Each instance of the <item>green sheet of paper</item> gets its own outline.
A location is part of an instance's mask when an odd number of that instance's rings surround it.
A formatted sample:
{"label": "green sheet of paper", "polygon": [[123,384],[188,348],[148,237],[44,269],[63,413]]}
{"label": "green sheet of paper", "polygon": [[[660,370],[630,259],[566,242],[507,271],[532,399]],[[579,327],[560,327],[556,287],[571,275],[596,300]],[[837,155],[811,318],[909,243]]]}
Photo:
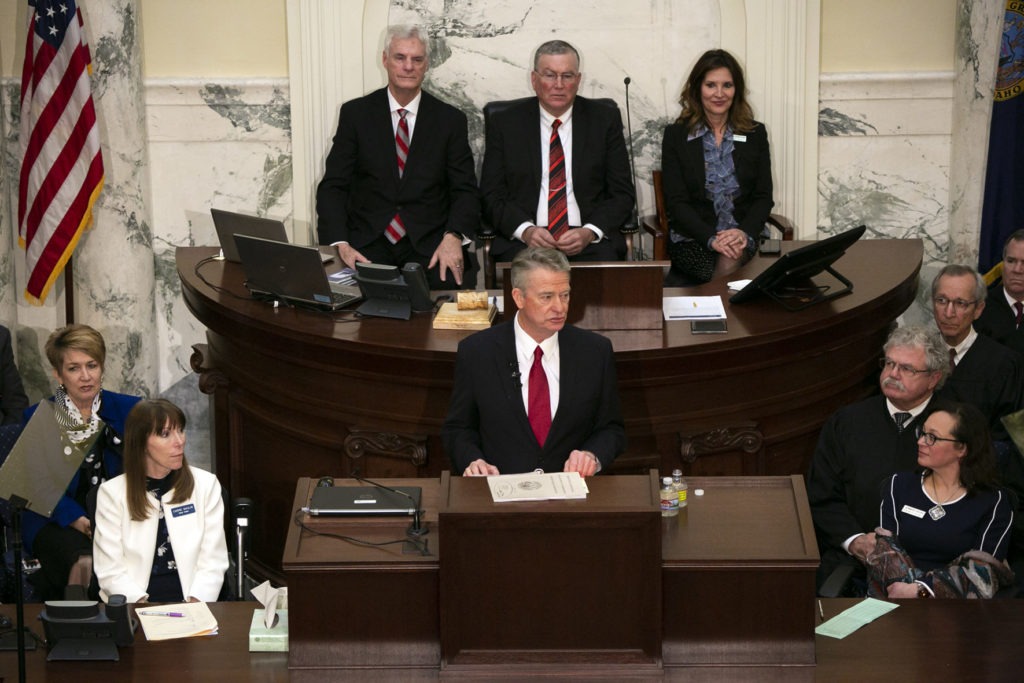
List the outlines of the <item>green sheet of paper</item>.
{"label": "green sheet of paper", "polygon": [[897,608],[897,604],[866,597],[862,602],[842,612],[815,628],[815,634],[841,639],[881,616]]}

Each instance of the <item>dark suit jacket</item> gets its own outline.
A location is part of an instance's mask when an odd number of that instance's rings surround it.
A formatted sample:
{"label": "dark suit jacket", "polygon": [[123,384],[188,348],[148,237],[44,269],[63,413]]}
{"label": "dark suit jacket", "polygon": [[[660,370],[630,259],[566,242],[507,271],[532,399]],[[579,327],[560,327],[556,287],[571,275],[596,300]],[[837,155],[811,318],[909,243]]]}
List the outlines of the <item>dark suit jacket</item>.
{"label": "dark suit jacket", "polygon": [[461,474],[472,461],[482,457],[504,474],[526,472],[539,467],[548,472],[561,471],[571,451],[577,449],[590,451],[597,456],[604,471],[626,446],[612,346],[608,339],[597,334],[567,325],[559,332],[560,380],[558,407],[543,449],[539,446],[530,427],[519,382],[513,322],[509,321],[470,336],[459,344],[454,387],[448,414],[442,430],[444,447],[456,473]]}
{"label": "dark suit jacket", "polygon": [[[668,126],[664,133],[662,151],[662,185],[671,230],[695,240],[703,247],[716,233],[717,217],[712,203],[707,195],[703,143],[701,137],[687,141],[688,134],[683,124],[676,123]],[[763,229],[766,220],[774,204],[772,197],[773,189],[769,148],[766,130],[763,124],[755,122],[754,130],[746,134],[746,142],[734,142],[733,160],[741,194],[734,199],[734,216],[740,229],[756,240]]]}
{"label": "dark suit jacket", "polygon": [[996,282],[989,289],[985,307],[980,317],[975,321],[974,326],[978,333],[988,336],[1024,357],[1024,324],[1020,328],[1016,328],[1016,315],[1006,300],[1001,282]]}
{"label": "dark suit jacket", "polygon": [[0,326],[0,424],[19,424],[22,419],[22,413],[28,405],[28,399],[25,393],[18,369],[14,360],[10,331],[5,326]]}
{"label": "dark suit jacket", "polygon": [[[593,103],[586,98],[577,96],[574,102],[572,116],[572,180],[575,199],[580,209],[582,224],[594,224],[612,242],[621,258],[625,253],[625,242],[619,230],[630,217],[635,196],[619,111]],[[490,116],[487,121],[485,153],[480,184],[485,214],[501,239],[510,240],[516,228],[524,222],[535,223],[542,175],[540,106],[536,97],[525,98]],[[503,253],[508,242],[495,241],[494,251]]]}
{"label": "dark suit jacket", "polygon": [[473,159],[468,140],[466,115],[423,91],[404,174],[399,178],[387,91],[383,88],[342,104],[338,129],[326,161],[325,174],[317,189],[318,234],[320,245],[346,240],[357,250],[380,237],[396,213],[400,213],[413,247],[422,255],[431,256],[448,229],[473,237],[479,220],[479,203]]}
{"label": "dark suit jacket", "polygon": [[979,334],[964,356],[958,361],[953,371],[944,384],[936,393],[937,398],[948,401],[955,401],[973,404],[988,419],[993,438],[997,440],[1008,440],[1008,435],[1000,418],[1021,409],[1024,404],[1024,360],[1016,353],[998,343],[989,337]]}

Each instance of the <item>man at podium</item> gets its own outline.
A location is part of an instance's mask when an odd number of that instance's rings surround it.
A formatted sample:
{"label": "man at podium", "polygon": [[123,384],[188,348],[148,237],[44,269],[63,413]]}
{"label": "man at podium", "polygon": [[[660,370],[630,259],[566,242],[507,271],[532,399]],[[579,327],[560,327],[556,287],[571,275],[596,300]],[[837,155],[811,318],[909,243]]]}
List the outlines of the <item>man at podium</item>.
{"label": "man at podium", "polygon": [[570,291],[570,265],[564,253],[550,248],[527,248],[517,255],[511,265],[512,297],[518,310],[514,319],[468,337],[459,344],[451,403],[442,431],[442,439],[454,471],[462,471],[464,475],[490,475],[533,471],[576,471],[587,477],[604,470],[626,446],[612,346],[608,338],[566,324]]}

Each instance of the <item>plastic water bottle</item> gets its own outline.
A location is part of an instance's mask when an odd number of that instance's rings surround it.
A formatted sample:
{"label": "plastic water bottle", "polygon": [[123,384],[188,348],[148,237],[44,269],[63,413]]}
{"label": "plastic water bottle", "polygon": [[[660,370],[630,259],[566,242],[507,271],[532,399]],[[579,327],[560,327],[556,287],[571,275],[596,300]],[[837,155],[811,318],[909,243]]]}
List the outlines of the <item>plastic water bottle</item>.
{"label": "plastic water bottle", "polygon": [[660,503],[661,515],[664,517],[672,517],[678,515],[679,503],[678,495],[671,477],[664,477],[662,480],[662,487],[660,490]]}
{"label": "plastic water bottle", "polygon": [[678,507],[683,508],[687,506],[688,486],[684,479],[682,477],[682,471],[679,469],[675,469],[672,474],[672,481],[678,495]]}

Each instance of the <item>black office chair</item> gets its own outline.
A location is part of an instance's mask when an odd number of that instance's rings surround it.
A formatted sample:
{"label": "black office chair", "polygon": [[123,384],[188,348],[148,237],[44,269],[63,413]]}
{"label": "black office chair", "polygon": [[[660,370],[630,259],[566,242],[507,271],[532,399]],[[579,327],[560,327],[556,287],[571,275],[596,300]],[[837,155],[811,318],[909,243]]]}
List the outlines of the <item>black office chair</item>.
{"label": "black office chair", "polygon": [[[484,216],[477,234],[479,242],[478,251],[481,255],[480,262],[481,269],[484,273],[485,285],[487,289],[493,289],[498,287],[495,262],[492,252],[493,241],[500,235]],[[494,114],[505,110],[512,106],[535,98],[529,97],[512,100],[493,101],[486,104],[483,109],[485,131],[489,126],[490,117]],[[626,250],[625,261],[633,261],[634,245],[634,235],[638,234],[640,227],[627,224],[619,228],[626,244]],[[612,108],[617,111],[619,105],[611,98],[597,98],[588,101],[600,106]]]}

